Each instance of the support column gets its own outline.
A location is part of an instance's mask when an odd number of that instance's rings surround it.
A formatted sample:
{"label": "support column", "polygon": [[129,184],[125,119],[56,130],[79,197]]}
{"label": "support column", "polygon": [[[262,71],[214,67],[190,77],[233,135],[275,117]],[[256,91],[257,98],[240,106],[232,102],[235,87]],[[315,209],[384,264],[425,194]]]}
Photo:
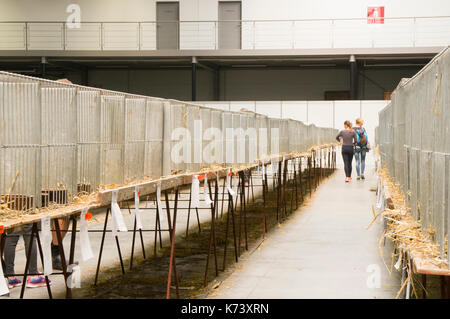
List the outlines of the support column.
{"label": "support column", "polygon": [[90,68],[87,67],[83,68],[82,73],[82,85],[87,86],[89,85],[89,69]]}
{"label": "support column", "polygon": [[358,76],[357,63],[356,59],[354,55],[351,55],[349,60],[350,66],[350,99],[353,100],[357,100],[358,98]]}
{"label": "support column", "polygon": [[192,78],[191,82],[192,96],[191,100],[194,101],[198,100],[197,99],[197,66],[198,62],[196,56],[192,57]]}
{"label": "support column", "polygon": [[41,77],[45,79],[46,77],[46,66],[48,63],[47,58],[45,57],[41,57]]}
{"label": "support column", "polygon": [[214,73],[214,97],[215,101],[219,101],[220,99],[220,65]]}

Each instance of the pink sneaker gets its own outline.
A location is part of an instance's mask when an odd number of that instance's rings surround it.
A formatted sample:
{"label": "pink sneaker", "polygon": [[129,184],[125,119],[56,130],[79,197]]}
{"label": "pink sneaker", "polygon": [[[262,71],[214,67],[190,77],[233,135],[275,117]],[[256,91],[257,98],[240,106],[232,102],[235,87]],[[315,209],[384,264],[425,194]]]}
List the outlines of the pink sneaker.
{"label": "pink sneaker", "polygon": [[[41,287],[46,286],[46,281],[45,276],[41,275],[37,275],[39,276],[31,276],[27,278],[27,282],[26,287],[31,288]],[[49,284],[50,286],[51,282],[49,279]]]}
{"label": "pink sneaker", "polygon": [[8,288],[11,289],[15,287],[20,286],[22,285],[22,281],[20,280],[15,276],[13,277],[9,277],[8,280]]}

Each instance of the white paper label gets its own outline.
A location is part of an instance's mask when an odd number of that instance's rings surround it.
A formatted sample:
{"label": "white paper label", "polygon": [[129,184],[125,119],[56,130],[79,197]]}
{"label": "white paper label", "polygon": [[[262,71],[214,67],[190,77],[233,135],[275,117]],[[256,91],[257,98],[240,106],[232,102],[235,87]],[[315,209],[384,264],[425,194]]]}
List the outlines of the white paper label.
{"label": "white paper label", "polygon": [[231,181],[231,171],[229,168],[227,172],[226,183],[226,187],[229,194],[229,196],[230,194],[233,198],[236,194],[232,188]]}
{"label": "white paper label", "polygon": [[381,203],[382,195],[381,183],[379,181],[377,187],[378,188],[377,191],[378,194],[377,199],[376,208],[380,209],[382,205]]}
{"label": "white paper label", "polygon": [[88,226],[86,218],[86,214],[88,211],[88,207],[84,207],[82,211],[80,217],[80,244],[81,254],[83,262],[84,262],[94,257],[92,250],[90,241],[88,233]]}
{"label": "white paper label", "polygon": [[[52,240],[51,227],[50,225],[51,221],[49,216],[42,217],[41,224],[40,238],[43,252],[44,266],[44,275],[49,276],[52,272],[52,261],[51,246]],[[59,221],[54,221],[57,222]]]}
{"label": "white paper label", "polygon": [[400,250],[399,255],[399,257],[395,265],[394,266],[396,270],[399,270],[401,266],[402,260],[402,253]]}
{"label": "white paper label", "polygon": [[120,232],[127,232],[127,229],[125,225],[122,213],[119,206],[117,202],[117,199],[118,191],[113,191],[112,194],[111,210],[112,218],[112,231],[114,238],[115,236],[116,238],[118,230]]}
{"label": "white paper label", "polygon": [[163,212],[162,211],[161,194],[161,184],[160,181],[157,185],[156,197],[157,201],[157,207],[159,215],[162,216]]}
{"label": "white paper label", "polygon": [[205,173],[204,177],[203,192],[203,196],[205,204],[209,206],[211,203],[212,205],[212,200],[211,200],[209,192],[208,187],[207,175]]}
{"label": "white paper label", "polygon": [[275,163],[274,165],[273,160],[271,157],[270,162],[270,173],[269,173],[272,178],[275,174],[276,169],[275,168]]}
{"label": "white paper label", "polygon": [[7,294],[9,294],[9,290],[6,282],[6,278],[4,278],[3,267],[0,267],[0,296]]}
{"label": "white paper label", "polygon": [[191,190],[191,207],[193,208],[197,208],[199,207],[200,195],[200,187],[199,185],[200,183],[198,179],[198,175],[194,175],[192,179]]}
{"label": "white paper label", "polygon": [[136,223],[136,228],[137,230],[141,230],[143,228],[142,225],[141,215],[140,206],[139,192],[139,188],[137,185],[135,188],[135,207],[134,212]]}

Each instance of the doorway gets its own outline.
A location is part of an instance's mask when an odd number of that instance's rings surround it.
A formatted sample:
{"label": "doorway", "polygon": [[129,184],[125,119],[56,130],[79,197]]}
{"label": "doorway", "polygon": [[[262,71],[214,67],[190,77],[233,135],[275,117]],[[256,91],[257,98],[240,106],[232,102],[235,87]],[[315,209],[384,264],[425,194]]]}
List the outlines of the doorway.
{"label": "doorway", "polygon": [[179,49],[179,2],[156,2],[157,10],[157,50]]}

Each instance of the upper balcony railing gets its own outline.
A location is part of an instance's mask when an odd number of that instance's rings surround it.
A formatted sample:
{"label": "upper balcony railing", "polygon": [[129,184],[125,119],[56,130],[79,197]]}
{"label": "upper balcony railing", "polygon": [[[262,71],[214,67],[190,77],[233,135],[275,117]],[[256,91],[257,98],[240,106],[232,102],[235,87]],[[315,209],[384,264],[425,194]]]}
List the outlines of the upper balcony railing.
{"label": "upper balcony railing", "polygon": [[28,51],[39,50],[78,51],[82,50],[101,51],[114,50],[137,51],[166,49],[185,50],[208,50],[231,49],[253,50],[266,49],[372,48],[421,47],[440,47],[450,45],[450,17],[437,17],[384,18],[384,24],[369,24],[367,19],[332,19],[298,20],[208,21],[155,22],[82,22],[79,28],[71,28],[66,22],[0,22],[0,50],[21,50]]}

